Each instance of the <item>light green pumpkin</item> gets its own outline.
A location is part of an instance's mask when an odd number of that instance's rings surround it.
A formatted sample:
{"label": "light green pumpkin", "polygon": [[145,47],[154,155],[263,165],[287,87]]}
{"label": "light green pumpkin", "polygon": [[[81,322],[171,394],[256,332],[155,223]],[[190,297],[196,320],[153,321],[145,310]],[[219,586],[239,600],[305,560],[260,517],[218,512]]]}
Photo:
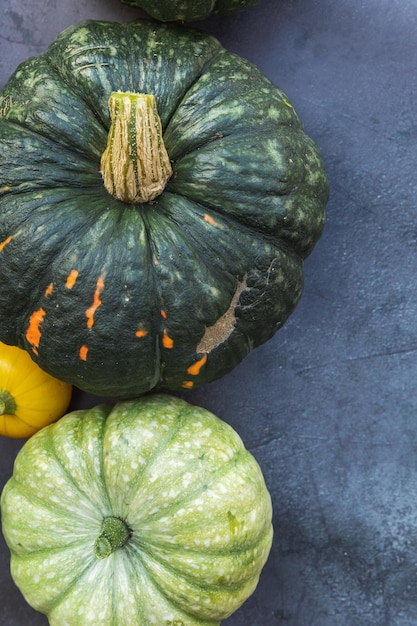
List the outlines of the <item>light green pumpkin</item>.
{"label": "light green pumpkin", "polygon": [[254,590],[270,549],[272,539],[271,502],[260,467],[231,427],[206,410],[169,396],[152,395],[133,400],[74,412],[40,431],[27,441],[16,458],[13,475],[4,487],[1,499],[3,533],[11,552],[11,575],[30,605],[47,615],[51,626],[213,626],[234,612]]}
{"label": "light green pumpkin", "polygon": [[328,192],[327,178],[318,148],[305,133],[300,120],[284,93],[252,64],[222,48],[217,39],[197,30],[142,20],[128,24],[90,21],[65,30],[44,53],[21,64],[0,95],[0,341],[26,349],[40,367],[55,377],[99,396],[128,398],[153,390],[169,391],[194,388],[217,379],[235,367],[254,348],[269,339],[283,325],[302,295],[303,262],[321,235]]}
{"label": "light green pumpkin", "polygon": [[150,16],[162,21],[192,21],[205,19],[212,14],[228,15],[237,12],[245,10],[258,4],[259,0],[121,0],[126,4],[139,7],[146,11]]}

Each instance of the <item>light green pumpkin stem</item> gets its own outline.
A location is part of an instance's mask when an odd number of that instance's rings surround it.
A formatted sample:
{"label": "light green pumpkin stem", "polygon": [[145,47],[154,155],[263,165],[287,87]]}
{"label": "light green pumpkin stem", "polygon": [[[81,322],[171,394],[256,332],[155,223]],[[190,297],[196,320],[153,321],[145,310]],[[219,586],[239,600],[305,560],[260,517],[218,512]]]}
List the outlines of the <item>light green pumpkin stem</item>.
{"label": "light green pumpkin stem", "polygon": [[94,545],[94,553],[97,558],[100,559],[106,558],[116,550],[123,547],[128,541],[132,535],[132,531],[126,523],[125,521],[118,517],[111,516],[104,518],[101,529],[101,533],[97,538]]}
{"label": "light green pumpkin stem", "polygon": [[16,404],[14,399],[9,392],[4,390],[0,390],[0,415],[13,415],[16,410]]}
{"label": "light green pumpkin stem", "polygon": [[107,145],[101,159],[101,172],[106,190],[117,199],[131,203],[143,203],[152,201],[161,194],[172,174],[172,169],[162,136],[162,126],[157,109],[155,98],[152,94],[142,94],[127,92],[113,92],[109,99],[109,109],[111,121]]}

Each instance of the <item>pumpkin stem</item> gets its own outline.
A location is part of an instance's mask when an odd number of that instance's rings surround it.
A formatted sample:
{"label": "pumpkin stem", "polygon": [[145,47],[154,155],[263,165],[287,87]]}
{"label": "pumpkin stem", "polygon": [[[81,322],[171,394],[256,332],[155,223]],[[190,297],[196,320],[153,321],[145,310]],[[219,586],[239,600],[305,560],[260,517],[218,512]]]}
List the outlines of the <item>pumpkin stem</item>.
{"label": "pumpkin stem", "polygon": [[14,399],[8,391],[4,390],[0,390],[0,415],[13,415],[16,410],[16,404]]}
{"label": "pumpkin stem", "polygon": [[110,556],[115,550],[124,546],[130,538],[132,534],[132,530],[128,526],[125,521],[118,517],[112,516],[104,518],[101,529],[101,533],[97,538],[94,545],[94,554],[99,560]]}
{"label": "pumpkin stem", "polygon": [[161,194],[172,173],[170,161],[162,137],[162,125],[158,113],[154,96],[150,94],[140,94],[128,92],[113,92],[109,99],[109,108],[111,119],[111,124],[108,136],[107,146],[101,157],[101,172],[106,190],[117,199],[131,203],[143,203],[151,201]]}

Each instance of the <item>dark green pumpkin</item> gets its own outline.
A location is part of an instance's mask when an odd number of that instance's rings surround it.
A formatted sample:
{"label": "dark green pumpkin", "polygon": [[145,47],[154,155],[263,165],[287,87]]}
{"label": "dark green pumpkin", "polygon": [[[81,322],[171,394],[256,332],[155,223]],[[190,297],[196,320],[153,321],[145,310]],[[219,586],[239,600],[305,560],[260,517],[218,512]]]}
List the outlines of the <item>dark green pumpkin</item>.
{"label": "dark green pumpkin", "polygon": [[[26,348],[37,363],[54,376],[98,395],[130,397],[155,388],[167,390],[187,389],[210,382],[231,370],[254,348],[272,337],[289,316],[303,292],[303,262],[322,232],[328,184],[317,145],[304,133],[300,120],[284,93],[270,82],[254,65],[223,49],[216,39],[200,31],[143,20],[128,24],[90,21],[65,30],[44,53],[21,64],[0,95],[0,341]],[[112,91],[153,93],[158,107],[165,146],[172,164],[172,175],[161,194],[143,204],[117,199],[105,189],[99,166],[110,126],[109,97]]]}
{"label": "dark green pumpkin", "polygon": [[212,13],[226,15],[241,11],[258,4],[259,0],[121,0],[126,4],[139,7],[146,11],[150,16],[162,21],[192,21],[205,19]]}

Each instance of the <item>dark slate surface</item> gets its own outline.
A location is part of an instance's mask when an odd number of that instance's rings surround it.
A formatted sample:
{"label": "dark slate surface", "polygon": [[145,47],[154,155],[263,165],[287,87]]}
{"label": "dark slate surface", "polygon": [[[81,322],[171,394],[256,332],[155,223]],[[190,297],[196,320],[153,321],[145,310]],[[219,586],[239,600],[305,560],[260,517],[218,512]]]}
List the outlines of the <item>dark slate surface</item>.
{"label": "dark slate surface", "polygon": [[[222,19],[212,18],[199,25],[220,38],[224,46],[253,61],[286,92],[324,155],[332,188],[324,235],[305,265],[306,285],[302,301],[284,328],[271,341],[253,352],[240,366],[222,380],[185,396],[192,402],[207,407],[236,428],[261,465],[273,499],[275,538],[271,555],[256,592],[236,614],[223,623],[228,626],[409,626],[417,625],[417,411],[417,381],[416,184],[417,13],[414,0],[261,0],[259,6],[241,15]],[[140,13],[113,0],[74,0],[65,3],[54,0],[0,0],[0,87],[21,60],[43,51],[62,28],[87,17],[128,21]],[[3,541],[0,546],[0,626],[43,626],[48,621],[27,606],[8,575],[8,553]],[[1,487],[10,475],[14,456],[22,442],[0,440]],[[74,406],[89,406],[97,399],[76,393]]]}

